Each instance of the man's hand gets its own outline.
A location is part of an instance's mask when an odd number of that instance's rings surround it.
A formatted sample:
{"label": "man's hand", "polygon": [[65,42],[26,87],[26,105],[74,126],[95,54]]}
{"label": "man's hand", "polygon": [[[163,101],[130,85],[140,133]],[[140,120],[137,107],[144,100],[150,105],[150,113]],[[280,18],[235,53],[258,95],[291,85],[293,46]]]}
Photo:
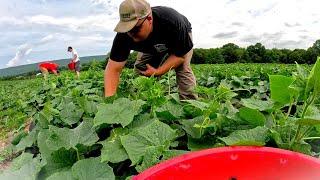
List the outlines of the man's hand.
{"label": "man's hand", "polygon": [[144,71],[140,71],[142,75],[143,73],[143,75],[148,77],[153,76],[157,76],[160,74],[157,74],[158,70],[150,65],[148,64],[146,64],[147,69]]}

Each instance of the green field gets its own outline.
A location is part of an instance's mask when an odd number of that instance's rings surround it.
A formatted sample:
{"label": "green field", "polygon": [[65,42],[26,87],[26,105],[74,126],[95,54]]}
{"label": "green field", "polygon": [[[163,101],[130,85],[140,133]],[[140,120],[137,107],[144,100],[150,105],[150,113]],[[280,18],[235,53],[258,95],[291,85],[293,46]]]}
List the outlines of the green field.
{"label": "green field", "polygon": [[[0,69],[0,78],[8,77],[12,76],[23,75],[29,73],[36,72],[34,71],[39,71],[38,68],[38,63],[33,63],[35,64],[30,64],[13,67],[2,69]],[[106,59],[106,55],[99,55],[95,56],[92,56],[80,57],[81,59],[81,63],[84,64],[88,63],[94,60],[99,61],[105,61]],[[59,60],[53,60],[53,62],[55,62],[60,65],[61,68],[65,68],[66,70],[67,65],[70,61],[70,59],[61,59]]]}
{"label": "green field", "polygon": [[[320,153],[320,58],[314,66],[270,64],[233,64],[211,65],[194,65],[193,69],[196,76],[198,85],[196,91],[199,96],[198,100],[179,101],[174,72],[168,73],[160,78],[147,78],[135,75],[132,69],[127,69],[122,73],[118,93],[115,97],[103,98],[103,70],[95,66],[82,73],[80,79],[76,81],[74,73],[64,71],[58,77],[51,75],[46,82],[40,77],[29,80],[0,81],[0,106],[0,133],[2,139],[7,138],[9,132],[14,134],[13,142],[1,153],[3,161],[13,154],[21,154],[12,162],[12,166],[0,175],[0,179],[22,178],[39,179],[78,179],[81,173],[91,179],[99,178],[124,179],[134,175],[164,160],[192,151],[216,147],[239,145],[267,146],[291,150],[318,157]],[[25,129],[26,122],[35,122],[35,127],[30,131]]]}

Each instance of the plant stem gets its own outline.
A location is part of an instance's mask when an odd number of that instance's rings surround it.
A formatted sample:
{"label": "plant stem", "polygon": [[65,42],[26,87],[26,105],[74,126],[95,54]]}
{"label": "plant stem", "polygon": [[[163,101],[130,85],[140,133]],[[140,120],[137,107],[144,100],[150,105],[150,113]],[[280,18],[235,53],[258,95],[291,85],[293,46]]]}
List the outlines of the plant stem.
{"label": "plant stem", "polygon": [[286,117],[286,121],[287,120],[290,114],[292,107],[293,103],[291,101],[290,104]]}
{"label": "plant stem", "polygon": [[320,139],[320,137],[305,137],[307,138],[303,138],[303,140],[307,140]]}
{"label": "plant stem", "polygon": [[171,89],[170,80],[170,75],[171,69],[170,67],[168,74],[167,82],[168,84],[168,95],[172,94],[171,93]]}
{"label": "plant stem", "polygon": [[79,153],[77,148],[75,148],[77,155],[78,162],[80,159]]}
{"label": "plant stem", "polygon": [[[299,141],[297,140],[302,140],[298,137],[300,137],[300,133],[302,126],[303,125],[298,125],[298,129],[296,134],[293,140],[290,144],[290,149],[291,147],[293,144],[293,143]],[[302,113],[301,118],[304,118],[306,112],[309,106],[313,103],[314,99],[314,95],[312,95],[311,101],[306,103]],[[303,137],[302,135],[301,139]]]}

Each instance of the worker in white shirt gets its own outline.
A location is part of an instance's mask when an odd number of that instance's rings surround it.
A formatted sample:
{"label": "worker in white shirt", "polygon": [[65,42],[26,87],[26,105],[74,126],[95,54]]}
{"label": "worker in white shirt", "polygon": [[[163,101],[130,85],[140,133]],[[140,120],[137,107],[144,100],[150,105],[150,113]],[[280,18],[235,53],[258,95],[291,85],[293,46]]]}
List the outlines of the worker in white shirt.
{"label": "worker in white shirt", "polygon": [[68,52],[71,52],[72,53],[72,57],[71,62],[75,63],[75,71],[78,79],[79,79],[80,73],[80,59],[76,50],[70,46],[68,48]]}

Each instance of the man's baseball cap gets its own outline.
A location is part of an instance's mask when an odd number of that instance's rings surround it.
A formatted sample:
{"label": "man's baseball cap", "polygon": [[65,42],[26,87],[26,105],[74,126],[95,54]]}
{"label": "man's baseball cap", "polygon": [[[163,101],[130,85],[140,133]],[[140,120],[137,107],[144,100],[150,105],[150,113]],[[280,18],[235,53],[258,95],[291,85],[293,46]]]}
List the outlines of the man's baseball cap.
{"label": "man's baseball cap", "polygon": [[150,14],[151,10],[150,4],[144,0],[126,0],[121,3],[119,8],[120,20],[116,27],[115,27],[114,31],[121,33],[124,33],[130,31],[136,25],[139,20],[144,18],[148,15]]}

